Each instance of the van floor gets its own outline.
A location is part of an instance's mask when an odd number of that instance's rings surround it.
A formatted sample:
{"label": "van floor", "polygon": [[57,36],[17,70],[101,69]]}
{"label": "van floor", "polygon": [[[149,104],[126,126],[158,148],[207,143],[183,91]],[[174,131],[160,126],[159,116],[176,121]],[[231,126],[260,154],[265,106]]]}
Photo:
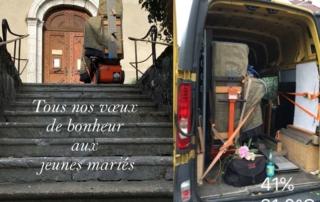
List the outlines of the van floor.
{"label": "van floor", "polygon": [[[198,192],[199,196],[203,199],[215,199],[240,195],[248,195],[254,192],[266,192],[268,188],[260,188],[263,183],[251,186],[241,187],[236,187],[226,184],[223,179],[219,177],[216,183],[210,184],[204,181],[202,186],[198,186]],[[289,185],[294,185],[294,187],[307,185],[320,182],[320,177],[319,179],[317,175],[313,175],[309,173],[304,173],[306,172],[302,171],[283,173],[275,173],[275,178],[279,179],[284,178],[287,183],[291,177],[292,178]],[[208,173],[207,178],[212,179],[216,178],[219,166],[219,163],[217,163],[212,170]],[[270,185],[273,189],[275,186],[274,181],[270,180]],[[278,190],[282,190],[284,184],[279,184]]]}

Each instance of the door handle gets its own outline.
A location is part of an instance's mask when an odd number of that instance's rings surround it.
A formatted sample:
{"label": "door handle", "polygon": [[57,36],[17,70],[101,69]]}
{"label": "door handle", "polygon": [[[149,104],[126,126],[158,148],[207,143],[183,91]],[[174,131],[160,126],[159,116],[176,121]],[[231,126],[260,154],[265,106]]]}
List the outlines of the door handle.
{"label": "door handle", "polygon": [[54,70],[54,74],[55,73],[61,72],[61,69],[57,69],[59,70]]}
{"label": "door handle", "polygon": [[65,76],[67,76],[68,72],[67,67],[65,69]]}

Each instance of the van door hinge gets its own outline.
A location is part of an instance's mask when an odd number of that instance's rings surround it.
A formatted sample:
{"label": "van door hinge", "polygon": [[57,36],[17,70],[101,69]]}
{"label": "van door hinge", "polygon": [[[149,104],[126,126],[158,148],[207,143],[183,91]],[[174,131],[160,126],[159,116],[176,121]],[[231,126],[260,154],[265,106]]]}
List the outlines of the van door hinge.
{"label": "van door hinge", "polygon": [[191,152],[184,154],[176,154],[175,157],[175,166],[182,164],[188,163],[190,160],[191,159],[195,158],[195,150],[193,149],[191,150],[189,151]]}
{"label": "van door hinge", "polygon": [[179,165],[184,164],[189,162],[189,158],[188,154],[177,154],[175,157],[176,166],[177,165]]}
{"label": "van door hinge", "polygon": [[178,79],[188,80],[192,80],[190,81],[196,82],[197,75],[196,73],[192,73],[191,71],[180,70],[179,68],[178,73],[178,77],[177,75]]}

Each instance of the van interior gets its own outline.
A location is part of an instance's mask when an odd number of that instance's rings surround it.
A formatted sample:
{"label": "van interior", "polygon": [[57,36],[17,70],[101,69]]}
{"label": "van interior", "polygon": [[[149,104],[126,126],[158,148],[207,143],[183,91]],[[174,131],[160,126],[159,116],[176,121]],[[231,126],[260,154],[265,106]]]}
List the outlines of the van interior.
{"label": "van interior", "polygon": [[[258,74],[267,86],[267,93],[261,101],[262,121],[262,131],[253,144],[254,149],[263,145],[268,149],[272,147],[274,151],[281,152],[285,151],[285,158],[299,167],[299,170],[284,172],[275,172],[275,177],[289,183],[295,187],[311,186],[320,182],[317,174],[313,172],[319,169],[319,149],[318,142],[313,141],[293,140],[282,134],[283,130],[288,129],[288,124],[299,133],[317,136],[316,131],[311,131],[311,134],[301,128],[294,128],[294,112],[296,105],[291,103],[288,99],[278,95],[277,91],[284,92],[296,92],[296,66],[314,62],[318,68],[319,40],[315,19],[311,11],[286,4],[274,3],[267,1],[224,1],[216,0],[210,5],[205,22],[204,33],[211,39],[204,39],[204,46],[211,46],[213,41],[245,44],[249,47],[248,63]],[[212,200],[232,196],[255,194],[267,191],[258,184],[250,186],[236,187],[226,184],[222,178],[218,177],[220,166],[219,160],[205,178],[217,180],[213,183],[208,183],[205,179],[201,180],[201,166],[197,171],[199,180],[197,190],[202,199]],[[204,159],[204,172],[217,153],[212,152],[214,148],[222,147],[222,143],[211,130],[211,125],[208,120],[208,124],[206,128]],[[205,57],[204,67],[209,73],[212,68],[212,62]],[[197,164],[201,163],[201,151],[198,150]],[[306,159],[307,155],[311,162],[302,162],[301,158]],[[207,80],[208,89],[212,86],[208,83],[212,77],[209,76]],[[287,95],[294,101],[296,95]],[[211,119],[209,114],[206,119]],[[207,57],[212,55],[211,51]],[[207,106],[208,112],[211,108]],[[224,154],[222,159],[228,154]]]}

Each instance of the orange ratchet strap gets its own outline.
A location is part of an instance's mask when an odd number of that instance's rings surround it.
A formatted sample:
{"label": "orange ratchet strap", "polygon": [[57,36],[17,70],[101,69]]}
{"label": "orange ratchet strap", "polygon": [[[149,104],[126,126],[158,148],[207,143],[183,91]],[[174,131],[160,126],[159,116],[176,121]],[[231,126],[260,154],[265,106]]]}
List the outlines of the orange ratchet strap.
{"label": "orange ratchet strap", "polygon": [[312,100],[319,97],[320,96],[320,92],[316,94],[311,94],[307,92],[303,93],[286,93],[278,92],[278,93],[283,95],[284,94],[299,96],[302,96],[311,100]]}
{"label": "orange ratchet strap", "polygon": [[[305,112],[309,115],[317,120],[320,120],[320,116],[318,112],[318,116],[315,115],[303,107],[292,100],[286,96],[282,92],[278,92],[278,94],[283,96],[284,97],[293,104],[297,106],[299,108]],[[303,96],[309,98],[311,100],[317,98],[319,95],[319,93],[315,94],[303,93],[285,93],[288,94],[292,95]]]}

